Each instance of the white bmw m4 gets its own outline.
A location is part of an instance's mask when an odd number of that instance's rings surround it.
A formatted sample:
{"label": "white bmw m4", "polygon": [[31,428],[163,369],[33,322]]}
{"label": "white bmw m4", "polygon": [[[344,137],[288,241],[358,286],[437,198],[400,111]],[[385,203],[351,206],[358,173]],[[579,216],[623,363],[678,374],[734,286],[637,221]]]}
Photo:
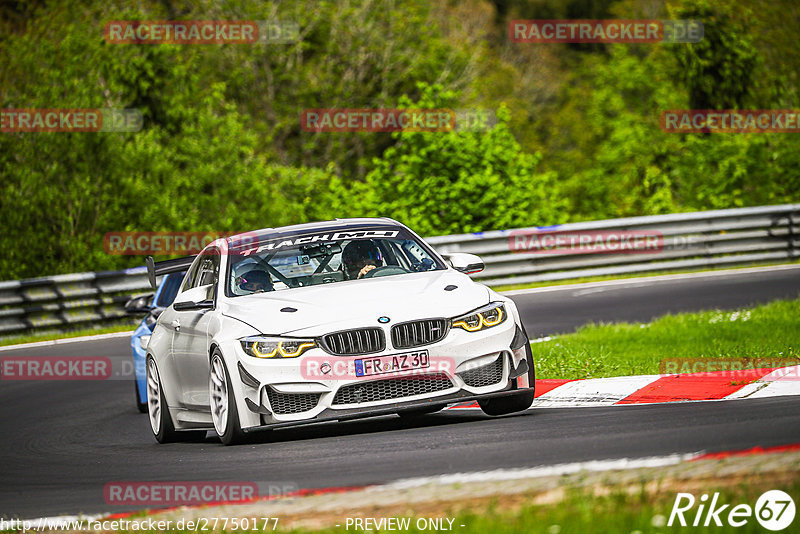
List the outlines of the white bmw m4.
{"label": "white bmw m4", "polygon": [[391,219],[346,219],[262,230],[216,240],[196,256],[155,263],[148,257],[148,274],[153,285],[158,275],[188,270],[175,301],[159,317],[147,349],[147,399],[150,426],[158,442],[196,439],[212,429],[225,445],[241,442],[250,431],[391,414],[406,416],[435,412],[450,404],[475,400],[488,415],[502,415],[528,409],[534,398],[534,371],[529,341],[513,302],[467,276],[485,267],[479,257],[462,253],[440,255],[407,227]]}

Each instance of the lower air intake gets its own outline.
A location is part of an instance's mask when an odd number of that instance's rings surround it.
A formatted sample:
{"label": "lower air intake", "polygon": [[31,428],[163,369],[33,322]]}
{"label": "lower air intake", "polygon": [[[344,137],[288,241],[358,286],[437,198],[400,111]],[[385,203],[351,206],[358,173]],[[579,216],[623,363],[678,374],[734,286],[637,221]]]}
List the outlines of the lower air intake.
{"label": "lower air intake", "polygon": [[273,413],[283,415],[304,412],[312,409],[317,406],[321,394],[317,393],[282,393],[275,391],[272,387],[267,387],[266,391]]}
{"label": "lower air intake", "polygon": [[458,375],[469,387],[480,387],[497,384],[501,381],[503,370],[503,359],[501,355],[498,355],[497,359],[492,363],[485,365],[459,373]]}
{"label": "lower air intake", "polygon": [[447,374],[437,373],[406,378],[386,379],[347,385],[340,388],[334,397],[333,405],[355,404],[402,398],[431,393],[450,389],[453,385]]}

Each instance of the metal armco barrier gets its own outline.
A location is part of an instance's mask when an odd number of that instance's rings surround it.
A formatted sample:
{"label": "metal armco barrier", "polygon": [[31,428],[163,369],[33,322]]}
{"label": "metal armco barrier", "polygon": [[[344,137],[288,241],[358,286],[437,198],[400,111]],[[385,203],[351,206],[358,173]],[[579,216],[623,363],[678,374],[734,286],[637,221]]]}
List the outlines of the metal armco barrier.
{"label": "metal armco barrier", "polygon": [[[789,261],[800,257],[800,204],[781,205],[593,221],[552,226],[433,237],[425,239],[441,253],[466,252],[481,255],[487,268],[472,277],[492,286],[561,280],[580,277],[614,275],[670,270],[714,268]],[[75,325],[99,325],[126,317],[122,306],[131,295],[151,292],[144,267],[119,271],[71,274],[14,281],[0,282],[0,336],[25,331],[66,329]],[[593,235],[599,232],[621,233],[630,231],[659,236],[659,249],[643,253],[581,253],[564,251],[544,253],[540,250],[515,250],[516,239],[553,234]]]}
{"label": "metal armco barrier", "polygon": [[99,325],[127,317],[123,306],[132,293],[145,293],[151,291],[145,267],[117,271],[80,273],[13,281],[0,282],[0,335],[22,331],[63,330],[75,325]]}
{"label": "metal armco barrier", "polygon": [[[667,270],[697,269],[788,261],[800,257],[800,204],[783,205],[673,214],[575,223],[553,226],[434,237],[426,239],[441,253],[466,252],[480,255],[487,268],[473,277],[491,286],[551,281],[582,277],[616,275]],[[568,253],[546,254],[512,250],[510,241],[517,235],[547,234],[552,232],[572,234],[626,231],[652,232],[661,236],[661,250],[655,253],[608,253],[604,254]]]}

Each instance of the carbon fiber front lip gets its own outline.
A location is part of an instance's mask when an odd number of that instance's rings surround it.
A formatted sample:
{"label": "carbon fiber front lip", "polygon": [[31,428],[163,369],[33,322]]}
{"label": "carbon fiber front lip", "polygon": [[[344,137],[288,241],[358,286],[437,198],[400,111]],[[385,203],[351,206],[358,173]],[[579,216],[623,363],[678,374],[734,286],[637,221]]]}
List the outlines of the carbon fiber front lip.
{"label": "carbon fiber front lip", "polygon": [[515,386],[514,380],[510,380],[503,390],[490,393],[476,395],[463,390],[450,394],[419,401],[399,402],[375,407],[344,409],[340,410],[328,408],[312,419],[295,421],[279,422],[242,429],[246,433],[262,430],[294,427],[328,423],[395,414],[400,411],[408,411],[440,404],[445,404],[512,395],[527,390],[521,389],[511,389]]}

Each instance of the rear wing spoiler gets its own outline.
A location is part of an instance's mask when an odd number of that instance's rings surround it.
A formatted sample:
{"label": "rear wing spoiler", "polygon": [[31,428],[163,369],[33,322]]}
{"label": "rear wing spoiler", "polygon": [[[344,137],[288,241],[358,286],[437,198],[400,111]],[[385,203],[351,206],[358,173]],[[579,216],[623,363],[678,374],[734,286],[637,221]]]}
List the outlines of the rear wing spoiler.
{"label": "rear wing spoiler", "polygon": [[187,257],[155,262],[152,256],[147,256],[146,261],[148,278],[149,282],[153,289],[157,289],[156,277],[161,275],[180,272],[188,270],[193,261],[195,260],[196,256],[187,256]]}

